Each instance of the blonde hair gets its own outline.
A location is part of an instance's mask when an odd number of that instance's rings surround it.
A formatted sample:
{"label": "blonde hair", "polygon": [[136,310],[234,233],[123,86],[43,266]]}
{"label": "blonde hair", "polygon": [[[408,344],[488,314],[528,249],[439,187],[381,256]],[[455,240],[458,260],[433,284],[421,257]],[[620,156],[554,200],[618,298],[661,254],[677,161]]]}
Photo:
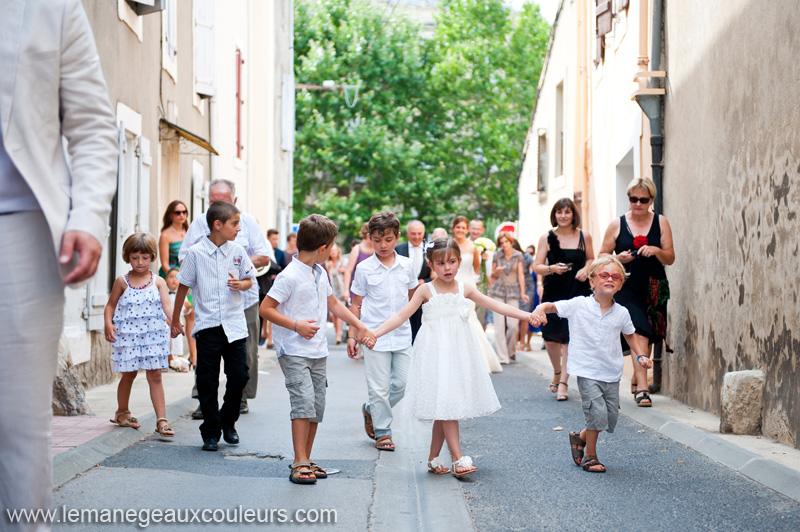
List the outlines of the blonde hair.
{"label": "blonde hair", "polygon": [[126,263],[130,263],[130,255],[134,253],[139,253],[150,254],[151,258],[151,261],[155,261],[157,256],[157,244],[155,238],[151,235],[147,233],[137,232],[128,237],[123,244],[122,253],[122,258]]}
{"label": "blonde hair", "polygon": [[624,283],[626,278],[626,272],[624,267],[620,261],[614,257],[606,255],[595,260],[590,267],[589,272],[589,278],[593,278],[596,274],[606,266],[612,264],[616,266],[622,276],[622,283]]}
{"label": "blonde hair", "polygon": [[626,191],[626,195],[630,195],[633,191],[638,189],[646,191],[649,195],[651,199],[655,198],[657,194],[657,190],[655,184],[650,178],[646,177],[639,177],[641,178],[636,178],[631,181]]}

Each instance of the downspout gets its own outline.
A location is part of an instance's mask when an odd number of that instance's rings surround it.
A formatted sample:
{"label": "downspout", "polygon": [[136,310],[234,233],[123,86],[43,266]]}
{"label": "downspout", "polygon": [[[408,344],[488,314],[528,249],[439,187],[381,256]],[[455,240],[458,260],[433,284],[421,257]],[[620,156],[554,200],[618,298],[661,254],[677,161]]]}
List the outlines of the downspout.
{"label": "downspout", "polygon": [[[663,99],[658,97],[652,116],[648,115],[650,121],[652,160],[652,174],[654,183],[658,192],[654,204],[654,209],[657,214],[663,213],[663,150],[662,107]],[[660,71],[660,66],[663,10],[663,0],[653,0],[650,64],[651,71]],[[649,88],[660,88],[659,78],[649,78]]]}
{"label": "downspout", "polygon": [[[213,146],[218,145],[218,112],[216,95],[212,95],[208,100],[209,116],[209,143]],[[218,157],[213,154],[209,154],[210,159],[209,178],[209,183],[218,177]],[[206,199],[205,190],[204,190],[203,198],[204,206],[207,210],[208,205],[205,205]]]}

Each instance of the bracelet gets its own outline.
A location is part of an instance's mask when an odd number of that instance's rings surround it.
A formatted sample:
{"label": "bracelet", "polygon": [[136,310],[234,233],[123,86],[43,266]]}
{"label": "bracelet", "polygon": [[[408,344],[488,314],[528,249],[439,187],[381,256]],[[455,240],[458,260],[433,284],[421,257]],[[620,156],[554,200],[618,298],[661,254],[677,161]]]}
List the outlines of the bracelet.
{"label": "bracelet", "polygon": [[358,340],[357,339],[356,337],[352,337],[348,336],[347,339],[347,340],[352,339]]}
{"label": "bracelet", "polygon": [[639,363],[639,359],[642,358],[646,358],[645,355],[638,355],[636,358],[637,363]]}
{"label": "bracelet", "polygon": [[553,272],[551,272],[551,268],[548,264],[547,270],[547,274],[549,275]]}
{"label": "bracelet", "polygon": [[295,321],[294,328],[294,332],[297,332],[297,320],[298,322],[297,318]]}

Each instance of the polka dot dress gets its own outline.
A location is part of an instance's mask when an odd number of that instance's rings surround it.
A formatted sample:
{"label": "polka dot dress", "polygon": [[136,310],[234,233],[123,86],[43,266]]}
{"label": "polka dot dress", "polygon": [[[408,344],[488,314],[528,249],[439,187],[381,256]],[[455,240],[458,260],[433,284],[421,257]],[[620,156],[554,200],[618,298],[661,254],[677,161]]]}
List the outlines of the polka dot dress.
{"label": "polka dot dress", "polygon": [[120,298],[113,317],[113,322],[119,333],[117,340],[113,345],[113,372],[129,372],[141,369],[149,370],[166,369],[168,365],[170,331],[161,302],[160,295],[151,274],[151,283],[141,288],[128,286]]}

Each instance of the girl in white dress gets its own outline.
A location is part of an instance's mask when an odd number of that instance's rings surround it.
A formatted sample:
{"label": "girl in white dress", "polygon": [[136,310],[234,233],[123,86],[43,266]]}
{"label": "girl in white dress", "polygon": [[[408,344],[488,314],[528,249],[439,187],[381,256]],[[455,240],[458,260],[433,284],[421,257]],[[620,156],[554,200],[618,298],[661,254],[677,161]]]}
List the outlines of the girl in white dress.
{"label": "girl in white dress", "polygon": [[[454,219],[452,227],[454,238],[460,249],[462,259],[456,275],[456,280],[473,287],[477,288],[476,278],[477,272],[481,266],[481,259],[475,251],[472,241],[467,238],[468,230],[468,219],[463,216],[459,216]],[[500,361],[495,350],[491,345],[477,315],[474,301],[467,301],[470,308],[469,325],[473,331],[484,360],[487,371],[493,373],[502,372]]]}
{"label": "girl in white dress", "polygon": [[104,311],[106,339],[114,345],[113,360],[113,371],[122,373],[117,392],[118,409],[111,422],[123,427],[140,428],[137,419],[131,415],[128,406],[132,386],[139,369],[145,369],[152,402],[157,416],[156,430],[162,437],[174,437],[174,432],[166,417],[165,397],[160,371],[168,367],[170,332],[167,317],[172,315],[173,308],[165,281],[150,270],[151,262],[155,260],[157,253],[155,237],[145,233],[134,233],[123,243],[122,258],[133,267],[129,273],[116,279]]}
{"label": "girl in white dress", "polygon": [[388,333],[407,320],[421,305],[425,303],[421,328],[416,338],[409,375],[407,395],[412,415],[420,419],[434,420],[428,466],[429,471],[436,474],[446,474],[450,471],[439,457],[443,443],[446,439],[452,458],[452,474],[459,477],[476,471],[469,456],[463,456],[460,448],[458,420],[488,415],[501,408],[498,401],[473,329],[468,323],[471,301],[499,313],[518,319],[530,320],[531,314],[489,298],[478,291],[477,287],[455,280],[461,261],[461,250],[453,238],[439,238],[428,244],[426,253],[431,269],[438,275],[435,280],[416,289],[412,298],[404,308],[374,331],[376,338]]}

